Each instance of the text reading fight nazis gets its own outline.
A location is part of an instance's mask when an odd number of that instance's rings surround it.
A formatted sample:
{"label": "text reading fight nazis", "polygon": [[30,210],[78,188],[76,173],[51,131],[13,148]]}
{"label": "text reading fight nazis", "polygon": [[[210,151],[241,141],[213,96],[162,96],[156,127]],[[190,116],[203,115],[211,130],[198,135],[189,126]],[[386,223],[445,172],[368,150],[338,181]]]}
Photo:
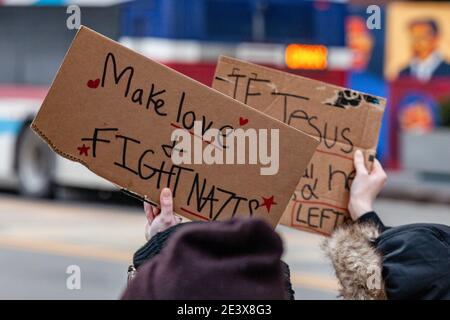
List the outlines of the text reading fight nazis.
{"label": "text reading fight nazis", "polygon": [[[82,137],[78,151],[79,156],[96,158],[109,148],[113,148],[118,157],[112,160],[113,164],[152,184],[158,189],[169,186],[173,191],[173,196],[177,197],[177,188],[182,184],[187,185],[190,191],[186,199],[182,199],[187,206],[196,208],[196,213],[186,208],[180,208],[185,212],[198,218],[206,220],[217,220],[223,212],[231,212],[231,218],[237,213],[247,213],[250,217],[260,208],[269,214],[272,206],[277,205],[273,195],[261,195],[257,198],[247,198],[221,186],[210,183],[191,167],[182,166],[183,161],[175,163],[172,159],[174,154],[183,157],[182,149],[186,149],[186,145],[179,145],[175,138],[185,135],[193,129],[202,140],[206,137],[221,137],[230,136],[234,126],[230,124],[223,125],[217,129],[213,128],[214,122],[208,120],[205,115],[199,116],[192,110],[188,110],[187,104],[188,96],[183,90],[180,94],[176,108],[169,109],[164,98],[166,93],[165,88],[159,88],[154,82],[149,85],[146,95],[143,88],[136,88],[133,82],[133,78],[135,70],[131,65],[119,69],[114,54],[108,53],[105,59],[101,78],[88,80],[86,84],[89,90],[94,90],[112,85],[118,88],[125,99],[150,111],[158,117],[166,117],[168,125],[174,128],[173,140],[166,144],[162,142],[156,146],[148,146],[136,136],[123,134],[121,129],[117,127],[99,127],[93,128],[92,135]],[[267,135],[259,144],[259,161],[264,165],[270,164],[267,168],[261,168],[261,172],[267,169],[266,174],[273,174],[278,171],[278,132],[271,133],[270,141],[272,145],[270,157],[263,145],[269,143]],[[230,140],[217,139],[220,148],[231,150]],[[237,116],[236,125],[243,126],[249,124],[249,119]],[[237,146],[242,146],[251,133],[246,135],[244,130],[243,135],[243,142],[237,137]],[[163,154],[163,160],[156,162],[152,156]],[[249,164],[255,163],[250,153],[249,158]],[[249,141],[249,150],[255,150],[251,145],[253,141]],[[238,155],[238,162],[243,158]],[[170,110],[174,110],[172,116]],[[219,162],[216,157],[214,161]]]}
{"label": "text reading fight nazis", "polygon": [[[201,219],[210,220],[217,220],[223,212],[232,207],[232,218],[239,212],[247,212],[251,217],[257,209],[264,206],[269,214],[272,205],[276,205],[273,196],[266,198],[262,196],[260,200],[256,199],[249,199],[229,190],[224,189],[219,186],[209,184],[207,180],[203,178],[191,168],[172,164],[171,161],[163,161],[157,166],[151,166],[150,161],[151,157],[156,151],[142,146],[143,150],[137,160],[129,156],[131,148],[135,148],[141,146],[141,142],[135,138],[115,133],[121,131],[117,128],[95,128],[92,137],[87,137],[80,139],[84,142],[91,142],[92,148],[91,156],[95,158],[98,154],[100,145],[115,143],[120,143],[121,152],[114,163],[114,165],[126,170],[139,178],[153,183],[157,190],[167,186],[173,190],[173,196],[176,197],[178,186],[182,183],[190,183],[190,190],[186,202],[187,206],[194,205],[197,212],[192,212],[187,209],[182,210]],[[208,217],[199,216],[198,212],[207,213]],[[165,152],[167,145],[161,145],[161,149]],[[170,159],[169,155],[165,154],[168,160]]]}

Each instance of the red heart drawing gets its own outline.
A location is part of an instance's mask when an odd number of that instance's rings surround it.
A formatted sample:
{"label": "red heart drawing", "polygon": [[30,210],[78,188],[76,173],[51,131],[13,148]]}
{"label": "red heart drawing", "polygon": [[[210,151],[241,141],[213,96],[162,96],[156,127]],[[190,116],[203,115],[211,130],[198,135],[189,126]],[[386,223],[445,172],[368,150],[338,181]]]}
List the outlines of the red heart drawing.
{"label": "red heart drawing", "polygon": [[87,86],[92,89],[96,89],[99,85],[100,83],[100,79],[96,79],[94,80],[90,80],[87,82]]}
{"label": "red heart drawing", "polygon": [[245,118],[240,117],[239,120],[239,124],[242,126],[247,124],[249,120]]}

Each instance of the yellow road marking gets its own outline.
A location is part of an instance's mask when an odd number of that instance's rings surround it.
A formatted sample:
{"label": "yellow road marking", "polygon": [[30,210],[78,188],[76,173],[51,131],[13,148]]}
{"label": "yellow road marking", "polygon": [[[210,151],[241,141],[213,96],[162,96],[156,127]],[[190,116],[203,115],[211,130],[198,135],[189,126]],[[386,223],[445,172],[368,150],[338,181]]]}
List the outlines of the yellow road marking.
{"label": "yellow road marking", "polygon": [[58,243],[50,241],[40,240],[33,240],[25,238],[9,237],[2,236],[0,239],[0,247],[28,251],[33,251],[52,254],[73,257],[71,256],[106,261],[125,263],[130,263],[132,258],[132,252],[127,251],[113,250],[106,248],[91,246],[86,246],[64,243]]}
{"label": "yellow road marking", "polygon": [[293,286],[310,288],[323,291],[336,293],[337,295],[338,289],[338,283],[337,279],[326,276],[315,274],[310,273],[296,272],[291,272],[291,282]]}
{"label": "yellow road marking", "polygon": [[[0,239],[0,247],[19,250],[45,253],[71,257],[76,257],[122,263],[130,263],[132,258],[132,252],[102,248],[98,247],[64,243],[56,243],[51,241],[39,240],[33,240],[25,238],[1,236]],[[307,288],[329,292],[337,292],[337,280],[325,276],[308,273],[291,272],[291,281],[294,286]]]}

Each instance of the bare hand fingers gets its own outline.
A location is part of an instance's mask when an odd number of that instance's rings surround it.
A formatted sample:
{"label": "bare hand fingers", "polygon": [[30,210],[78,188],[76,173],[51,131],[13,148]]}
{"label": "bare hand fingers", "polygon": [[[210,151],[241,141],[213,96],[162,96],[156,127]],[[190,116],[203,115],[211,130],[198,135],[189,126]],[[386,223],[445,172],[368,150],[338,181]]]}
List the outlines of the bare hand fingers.
{"label": "bare hand fingers", "polygon": [[373,176],[383,181],[383,184],[387,178],[387,175],[382,166],[380,162],[376,159],[375,158],[373,168],[371,174],[371,176]]}
{"label": "bare hand fingers", "polygon": [[173,200],[171,190],[168,188],[164,188],[161,193],[160,199],[161,211],[161,215],[168,218],[172,219],[173,213]]}
{"label": "bare hand fingers", "polygon": [[144,202],[144,212],[145,212],[148,223],[151,224],[154,219],[156,215],[154,213],[154,209],[152,205],[146,202]]}
{"label": "bare hand fingers", "polygon": [[148,222],[145,226],[145,237],[147,241],[151,238],[151,230],[150,225]]}
{"label": "bare hand fingers", "polygon": [[369,174],[365,165],[363,153],[359,150],[356,150],[354,154],[354,165],[356,169],[357,174]]}

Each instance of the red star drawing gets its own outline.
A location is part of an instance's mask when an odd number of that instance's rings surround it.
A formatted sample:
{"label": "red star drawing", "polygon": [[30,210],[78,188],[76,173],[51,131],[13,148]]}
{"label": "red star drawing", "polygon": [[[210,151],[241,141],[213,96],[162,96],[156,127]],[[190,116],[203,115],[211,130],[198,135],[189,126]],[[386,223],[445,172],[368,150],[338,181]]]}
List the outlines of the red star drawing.
{"label": "red star drawing", "polygon": [[262,197],[263,201],[263,205],[262,203],[261,206],[265,206],[269,214],[270,212],[270,210],[272,205],[276,205],[278,203],[274,202],[274,196],[272,196],[269,198]]}
{"label": "red star drawing", "polygon": [[91,147],[87,147],[84,143],[81,147],[77,147],[77,148],[79,151],[79,155],[83,155],[84,154],[86,156],[88,156],[88,151],[90,148]]}

